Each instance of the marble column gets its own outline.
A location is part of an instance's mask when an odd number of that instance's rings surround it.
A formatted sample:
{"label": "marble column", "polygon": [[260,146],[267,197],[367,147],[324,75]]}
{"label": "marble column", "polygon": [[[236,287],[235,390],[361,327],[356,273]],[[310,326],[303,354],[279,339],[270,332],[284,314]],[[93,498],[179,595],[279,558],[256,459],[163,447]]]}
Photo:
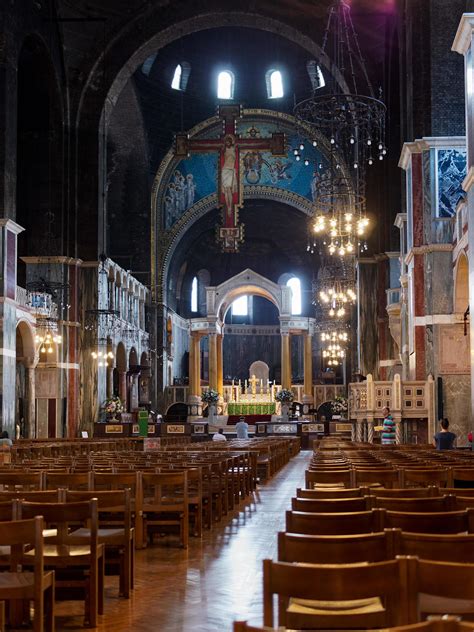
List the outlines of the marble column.
{"label": "marble column", "polygon": [[15,437],[16,364],[16,327],[17,323],[16,306],[17,258],[17,236],[24,229],[10,219],[0,219],[0,296],[2,300],[0,304],[0,320],[2,325],[0,329],[0,428],[7,431],[10,437]]}
{"label": "marble column", "polygon": [[217,390],[217,375],[218,371],[217,366],[217,334],[213,333],[209,333],[208,339],[209,343],[209,385],[210,389]]}
{"label": "marble column", "polygon": [[196,419],[202,414],[201,391],[201,378],[200,336],[196,333],[192,333],[190,337],[189,354],[189,380],[188,403],[188,420]]}
{"label": "marble column", "polygon": [[367,439],[368,443],[373,443],[374,431],[374,422],[372,421],[368,421],[367,424]]}
{"label": "marble column", "polygon": [[107,397],[111,397],[113,394],[113,375],[114,367],[108,366],[106,370],[107,371],[106,386],[106,393]]}
{"label": "marble column", "polygon": [[127,375],[126,371],[119,371],[119,396],[125,410],[127,405]]}
{"label": "marble column", "polygon": [[201,359],[200,336],[196,335],[193,342],[195,347],[194,352],[194,376],[195,374],[194,382],[195,390],[194,395],[200,399],[201,395]]}
{"label": "marble column", "polygon": [[310,406],[313,402],[312,361],[312,336],[309,332],[304,335],[304,379],[303,412],[307,414]]}
{"label": "marble column", "polygon": [[363,421],[357,421],[356,428],[356,441],[358,442],[362,442],[363,440]]}
{"label": "marble column", "polygon": [[194,395],[196,390],[195,381],[196,377],[195,372],[195,346],[193,343],[193,335],[191,334],[189,341],[189,347],[188,370],[189,385],[188,394],[189,396]]}
{"label": "marble column", "polygon": [[217,354],[217,390],[221,397],[223,397],[224,391],[223,366],[223,335],[218,333],[216,342],[217,348],[216,350]]}
{"label": "marble column", "polygon": [[36,438],[36,408],[35,385],[35,367],[26,367],[26,403],[25,434],[26,432],[25,438]]}
{"label": "marble column", "polygon": [[291,341],[290,334],[286,333],[281,333],[281,376],[282,388],[287,389],[291,389],[291,379],[292,375],[291,368],[291,355],[290,351],[291,347],[290,343]]}

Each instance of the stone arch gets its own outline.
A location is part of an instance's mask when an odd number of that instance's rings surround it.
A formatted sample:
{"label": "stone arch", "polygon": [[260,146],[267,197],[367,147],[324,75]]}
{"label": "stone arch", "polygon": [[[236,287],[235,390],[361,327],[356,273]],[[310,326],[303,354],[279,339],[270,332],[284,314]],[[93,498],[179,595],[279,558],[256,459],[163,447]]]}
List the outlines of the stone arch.
{"label": "stone arch", "polygon": [[130,352],[129,350],[128,366],[130,370],[130,368],[138,366],[138,356],[135,347],[131,347]]}
{"label": "stone arch", "polygon": [[33,367],[37,362],[37,354],[34,334],[31,326],[26,320],[21,320],[17,323],[16,330],[16,358],[17,362],[21,362],[26,366]]}
{"label": "stone arch", "polygon": [[277,307],[280,317],[289,315],[289,310],[291,298],[291,292],[289,288],[281,286],[273,282],[259,274],[249,269],[248,269],[215,287],[207,288],[208,319],[214,319],[218,322],[223,323],[225,318],[226,313],[234,300],[244,295],[254,295],[264,297],[271,302]]}
{"label": "stone arch", "polygon": [[127,362],[125,346],[123,342],[119,342],[117,345],[115,357],[116,357],[116,368],[120,371],[127,371]]}
{"label": "stone arch", "polygon": [[[334,76],[342,91],[349,93],[349,89],[339,69],[327,55],[323,54],[320,47],[313,39],[309,30],[306,34],[307,25],[303,23],[297,27],[275,19],[273,8],[260,9],[260,13],[224,11],[221,3],[216,3],[215,9],[205,14],[197,14],[190,4],[189,15],[177,23],[171,23],[175,14],[171,11],[168,18],[160,8],[152,4],[148,13],[141,13],[135,20],[131,20],[95,60],[80,96],[75,126],[80,131],[84,129],[86,138],[93,138],[79,153],[77,200],[76,213],[78,208],[94,208],[93,201],[104,199],[96,220],[106,211],[106,196],[101,195],[102,178],[98,177],[95,186],[83,186],[81,181],[90,170],[96,164],[98,176],[105,165],[101,164],[101,156],[105,155],[103,144],[105,135],[98,132],[106,128],[113,109],[125,85],[135,71],[148,57],[172,42],[187,35],[204,30],[230,26],[245,27],[275,33],[307,50],[311,57],[321,60],[322,65]],[[104,249],[104,244],[99,243],[96,249],[92,232],[94,222],[90,221],[91,230],[84,232],[81,245],[91,256]],[[109,70],[104,81],[103,70],[105,64]],[[98,99],[97,86],[104,86]],[[141,41],[137,46],[137,33],[141,34]],[[291,13],[291,1],[286,2]],[[87,164],[90,169],[81,169]]]}
{"label": "stone arch", "polygon": [[456,268],[455,266],[454,281],[454,295],[453,299],[454,305],[454,313],[464,313],[469,305],[469,277],[468,260],[466,255],[463,251],[458,258]]}

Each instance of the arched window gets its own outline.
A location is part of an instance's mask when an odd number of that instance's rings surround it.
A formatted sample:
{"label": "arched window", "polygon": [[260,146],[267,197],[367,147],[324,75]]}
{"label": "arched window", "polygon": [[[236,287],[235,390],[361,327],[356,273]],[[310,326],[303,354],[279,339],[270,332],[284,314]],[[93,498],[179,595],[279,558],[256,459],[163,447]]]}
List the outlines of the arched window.
{"label": "arched window", "polygon": [[228,70],[220,72],[218,76],[217,83],[217,97],[220,99],[233,99],[234,89],[234,76],[232,72]]}
{"label": "arched window", "polygon": [[142,65],[142,73],[148,77],[150,73],[153,65],[157,56],[157,53],[154,53],[145,60]]}
{"label": "arched window", "polygon": [[238,298],[233,302],[231,307],[233,316],[248,316],[248,296],[245,295]]}
{"label": "arched window", "polygon": [[186,62],[181,62],[176,66],[171,84],[171,88],[175,90],[181,91],[185,91],[187,86],[188,81],[191,69],[190,65]]}
{"label": "arched window", "polygon": [[313,91],[325,86],[325,80],[322,71],[320,67],[315,60],[311,60],[306,63],[307,70]]}
{"label": "arched window", "polygon": [[281,71],[273,69],[267,72],[266,75],[267,90],[268,98],[281,98],[284,96],[283,81]]}
{"label": "arched window", "polygon": [[175,90],[181,90],[182,67],[181,65],[182,64],[178,64],[175,69],[172,82],[171,84],[171,88]]}
{"label": "arched window", "polygon": [[198,281],[197,277],[194,277],[192,282],[191,293],[191,312],[196,313],[198,312]]}
{"label": "arched window", "polygon": [[300,280],[296,277],[293,277],[287,281],[287,286],[291,288],[292,292],[291,311],[291,315],[301,315],[302,309],[301,284]]}

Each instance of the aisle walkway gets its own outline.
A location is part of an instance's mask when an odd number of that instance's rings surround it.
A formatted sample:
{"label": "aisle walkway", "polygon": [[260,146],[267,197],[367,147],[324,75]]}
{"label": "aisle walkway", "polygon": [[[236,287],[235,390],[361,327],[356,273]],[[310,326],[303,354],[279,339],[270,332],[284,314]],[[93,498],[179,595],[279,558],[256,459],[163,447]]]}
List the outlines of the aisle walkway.
{"label": "aisle walkway", "polygon": [[[106,612],[99,627],[100,631],[167,632],[231,632],[233,619],[246,619],[255,624],[262,625],[262,559],[276,557],[276,533],[284,528],[285,512],[297,487],[304,485],[304,471],[309,460],[310,452],[301,452],[268,483],[260,487],[255,497],[210,532],[206,531],[201,541],[191,537],[188,551],[157,545],[137,553],[136,587],[130,600],[118,599],[114,579],[112,588],[107,588]],[[58,620],[56,629],[76,629],[78,619]]]}

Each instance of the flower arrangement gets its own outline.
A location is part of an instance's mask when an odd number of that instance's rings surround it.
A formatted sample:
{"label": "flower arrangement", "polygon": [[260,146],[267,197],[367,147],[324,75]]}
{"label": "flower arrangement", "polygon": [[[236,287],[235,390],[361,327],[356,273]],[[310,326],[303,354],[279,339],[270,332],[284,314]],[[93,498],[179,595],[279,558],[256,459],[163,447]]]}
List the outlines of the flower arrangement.
{"label": "flower arrangement", "polygon": [[275,399],[278,401],[284,403],[289,403],[293,401],[294,397],[293,392],[290,390],[286,389],[282,389],[276,394]]}
{"label": "flower arrangement", "polygon": [[348,411],[348,403],[347,398],[341,396],[336,396],[334,400],[331,403],[331,410],[333,414],[338,415],[342,415]]}
{"label": "flower arrangement", "polygon": [[214,404],[218,402],[219,398],[219,394],[216,390],[212,389],[208,389],[202,393],[201,398],[202,402],[205,403],[210,404]]}
{"label": "flower arrangement", "polygon": [[106,399],[103,405],[103,410],[106,414],[110,414],[115,415],[115,414],[123,412],[124,407],[119,397],[113,396]]}

